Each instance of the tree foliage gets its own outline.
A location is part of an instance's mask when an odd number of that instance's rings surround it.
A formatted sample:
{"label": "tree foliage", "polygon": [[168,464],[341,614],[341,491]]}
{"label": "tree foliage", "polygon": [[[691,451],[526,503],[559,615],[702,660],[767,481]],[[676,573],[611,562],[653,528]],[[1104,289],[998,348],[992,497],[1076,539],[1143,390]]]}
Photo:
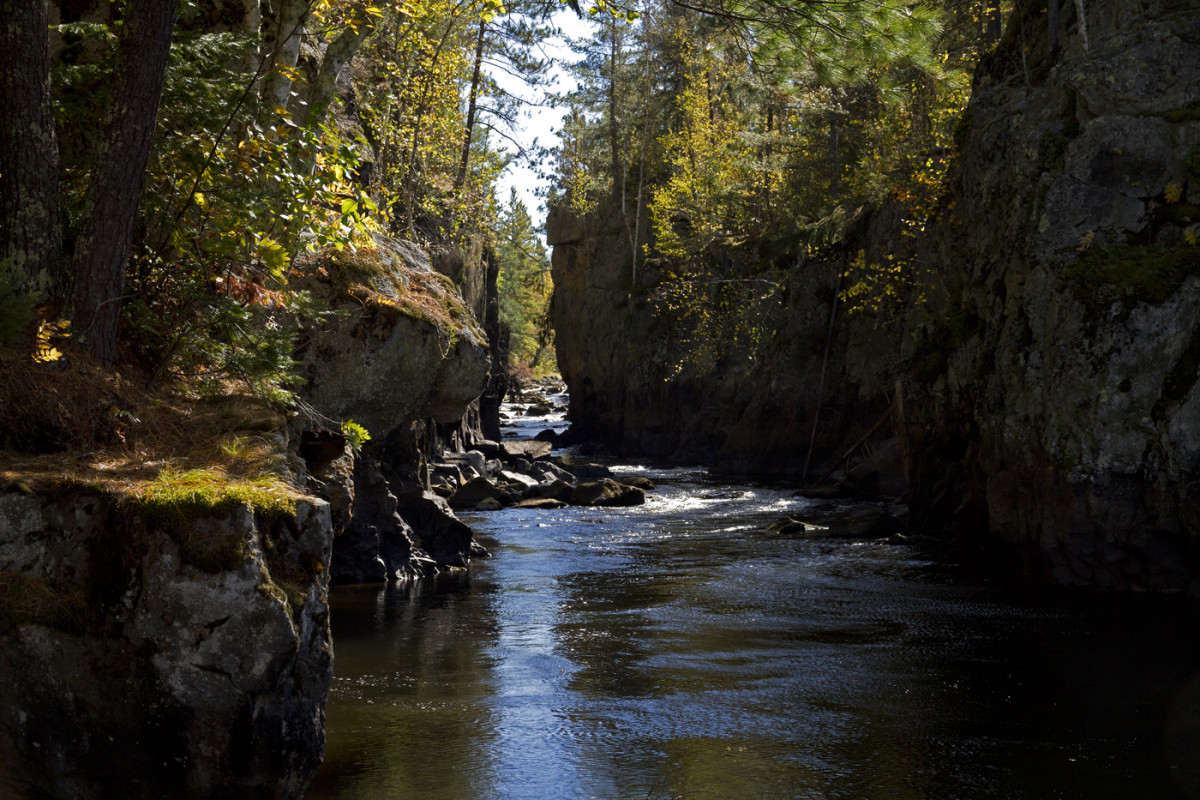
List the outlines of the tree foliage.
{"label": "tree foliage", "polygon": [[[954,157],[954,131],[968,98],[970,69],[994,33],[1000,7],[972,0],[936,0],[898,5],[850,0],[815,2],[772,0],[649,0],[637,4],[637,22],[597,24],[593,38],[576,46],[582,58],[563,143],[558,152],[557,199],[585,212],[607,195],[626,211],[633,279],[650,275],[664,315],[694,319],[690,329],[698,350],[707,336],[716,344],[760,341],[753,318],[770,318],[777,303],[772,288],[783,285],[773,274],[781,257],[804,260],[812,224],[842,206],[894,203],[914,237],[925,230]],[[859,258],[844,288],[852,307],[879,309],[907,293],[920,269],[905,252],[878,259]],[[642,208],[648,208],[650,233],[641,230]]]}
{"label": "tree foliage", "polygon": [[[536,82],[546,71],[534,52],[554,0],[381,0],[292,0],[215,4],[209,0],[179,0],[177,20],[171,3],[131,0],[84,19],[63,3],[58,24],[48,29],[43,17],[26,26],[7,26],[3,68],[6,123],[15,133],[0,145],[0,220],[4,234],[0,300],[13,314],[4,338],[33,342],[37,330],[63,331],[58,316],[74,320],[72,341],[85,342],[102,363],[133,361],[155,378],[185,377],[195,386],[237,379],[271,397],[285,399],[292,373],[295,321],[325,313],[290,281],[297,257],[369,247],[376,232],[397,232],[437,248],[493,235],[499,211],[491,192],[504,161],[494,144],[516,118],[516,100],[498,87],[491,70],[501,66]],[[162,47],[160,65],[146,56],[150,38]],[[154,37],[135,38],[154,13]],[[142,115],[128,131],[119,126],[132,111]],[[144,153],[121,150],[137,139]]]}

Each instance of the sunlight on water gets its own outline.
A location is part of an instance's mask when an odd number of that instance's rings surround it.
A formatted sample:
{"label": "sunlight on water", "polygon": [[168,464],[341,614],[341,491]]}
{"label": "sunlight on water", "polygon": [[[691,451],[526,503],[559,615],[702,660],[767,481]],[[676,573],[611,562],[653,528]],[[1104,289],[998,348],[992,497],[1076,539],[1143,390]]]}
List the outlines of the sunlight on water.
{"label": "sunlight on water", "polygon": [[328,755],[307,797],[352,800],[419,797],[452,800],[812,798],[820,800],[1010,798],[1200,798],[1200,612],[1183,599],[1021,595],[981,583],[934,554],[868,541],[768,534],[764,526],[786,514],[802,516],[809,503],[778,487],[716,484],[697,471],[617,467],[618,473],[645,475],[660,484],[645,507],[615,509],[508,510],[465,517],[494,556],[461,573],[401,587],[344,589],[334,593],[335,678],[328,711]]}

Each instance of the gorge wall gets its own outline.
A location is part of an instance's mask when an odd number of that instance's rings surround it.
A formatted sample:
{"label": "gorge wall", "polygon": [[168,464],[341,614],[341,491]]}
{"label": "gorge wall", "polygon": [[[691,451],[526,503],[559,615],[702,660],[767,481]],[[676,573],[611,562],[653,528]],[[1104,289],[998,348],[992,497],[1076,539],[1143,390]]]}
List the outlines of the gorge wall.
{"label": "gorge wall", "polygon": [[980,64],[962,146],[960,177],[952,200],[958,224],[946,227],[939,273],[955,300],[942,320],[918,332],[913,370],[905,377],[905,425],[915,505],[927,521],[952,521],[956,509],[1020,555],[1029,573],[1069,584],[1200,592],[1200,390],[1196,386],[1200,349],[1200,184],[1200,11],[1194,3],[1109,1],[1086,4],[1086,44],[1074,11],[1064,8],[1057,52],[1051,50],[1043,6],[1028,3],[1016,11],[1002,43]]}
{"label": "gorge wall", "polygon": [[0,492],[0,598],[0,786],[6,797],[299,797],[324,753],[324,705],[333,673],[326,590],[332,533],[327,503],[303,499],[288,516],[255,514],[248,505],[174,522],[93,491],[52,495]]}
{"label": "gorge wall", "polygon": [[916,245],[920,259],[933,264],[931,323],[912,314],[891,320],[844,314],[834,302],[850,254],[903,250],[890,209],[828,221],[810,231],[818,256],[776,258],[744,272],[779,283],[781,307],[768,325],[773,332],[753,358],[730,358],[697,371],[688,365],[686,339],[652,301],[663,276],[648,265],[635,282],[625,222],[614,206],[581,218],[556,208],[546,226],[554,252],[554,313],[560,368],[571,389],[573,430],[619,449],[706,463],[730,471],[847,480],[844,489],[908,495],[914,530],[951,530],[1004,545],[1032,578],[1077,585],[1200,593],[1200,389],[1196,389],[1200,350],[1200,197],[1200,11],[1190,2],[1108,0],[1085,4],[1086,27],[1071,4],[1062,4],[1056,49],[1051,47],[1045,2],[1020,3],[999,46],[981,62],[963,131],[959,163],[937,231]]}

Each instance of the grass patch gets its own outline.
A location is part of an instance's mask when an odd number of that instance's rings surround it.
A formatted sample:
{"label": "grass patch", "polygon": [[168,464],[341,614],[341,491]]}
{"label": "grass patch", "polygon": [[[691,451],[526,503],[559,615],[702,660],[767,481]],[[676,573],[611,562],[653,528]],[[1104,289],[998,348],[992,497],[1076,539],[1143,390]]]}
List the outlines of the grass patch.
{"label": "grass patch", "polygon": [[78,633],[87,629],[89,620],[89,606],[83,593],[78,591],[66,592],[56,589],[46,582],[26,576],[7,572],[0,572],[0,631],[6,631],[21,625],[42,625],[67,632]]}
{"label": "grass patch", "polygon": [[249,507],[261,525],[270,525],[295,515],[297,491],[277,477],[265,476],[247,479],[233,478],[219,469],[196,469],[184,471],[168,468],[161,471],[156,479],[143,483],[121,499],[119,505],[165,531],[176,539],[185,562],[211,573],[238,568],[249,556],[241,533],[231,525],[216,534],[194,524],[204,518],[225,518],[242,508]]}

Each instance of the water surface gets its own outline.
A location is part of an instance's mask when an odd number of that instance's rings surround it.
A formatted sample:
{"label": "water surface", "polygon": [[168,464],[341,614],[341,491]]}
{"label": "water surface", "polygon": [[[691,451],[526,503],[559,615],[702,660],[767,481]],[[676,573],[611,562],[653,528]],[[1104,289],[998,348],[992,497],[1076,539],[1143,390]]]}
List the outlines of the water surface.
{"label": "water surface", "polygon": [[461,573],[404,586],[345,589],[334,592],[335,678],[328,709],[328,752],[307,798],[374,799],[719,798],[947,798],[1200,798],[1200,611],[1181,598],[1022,594],[980,581],[913,547],[841,540],[780,537],[763,529],[785,513],[803,513],[805,502],[780,489],[713,483],[698,471],[647,471],[661,486],[646,506],[632,509],[509,510],[465,517],[494,556]]}

